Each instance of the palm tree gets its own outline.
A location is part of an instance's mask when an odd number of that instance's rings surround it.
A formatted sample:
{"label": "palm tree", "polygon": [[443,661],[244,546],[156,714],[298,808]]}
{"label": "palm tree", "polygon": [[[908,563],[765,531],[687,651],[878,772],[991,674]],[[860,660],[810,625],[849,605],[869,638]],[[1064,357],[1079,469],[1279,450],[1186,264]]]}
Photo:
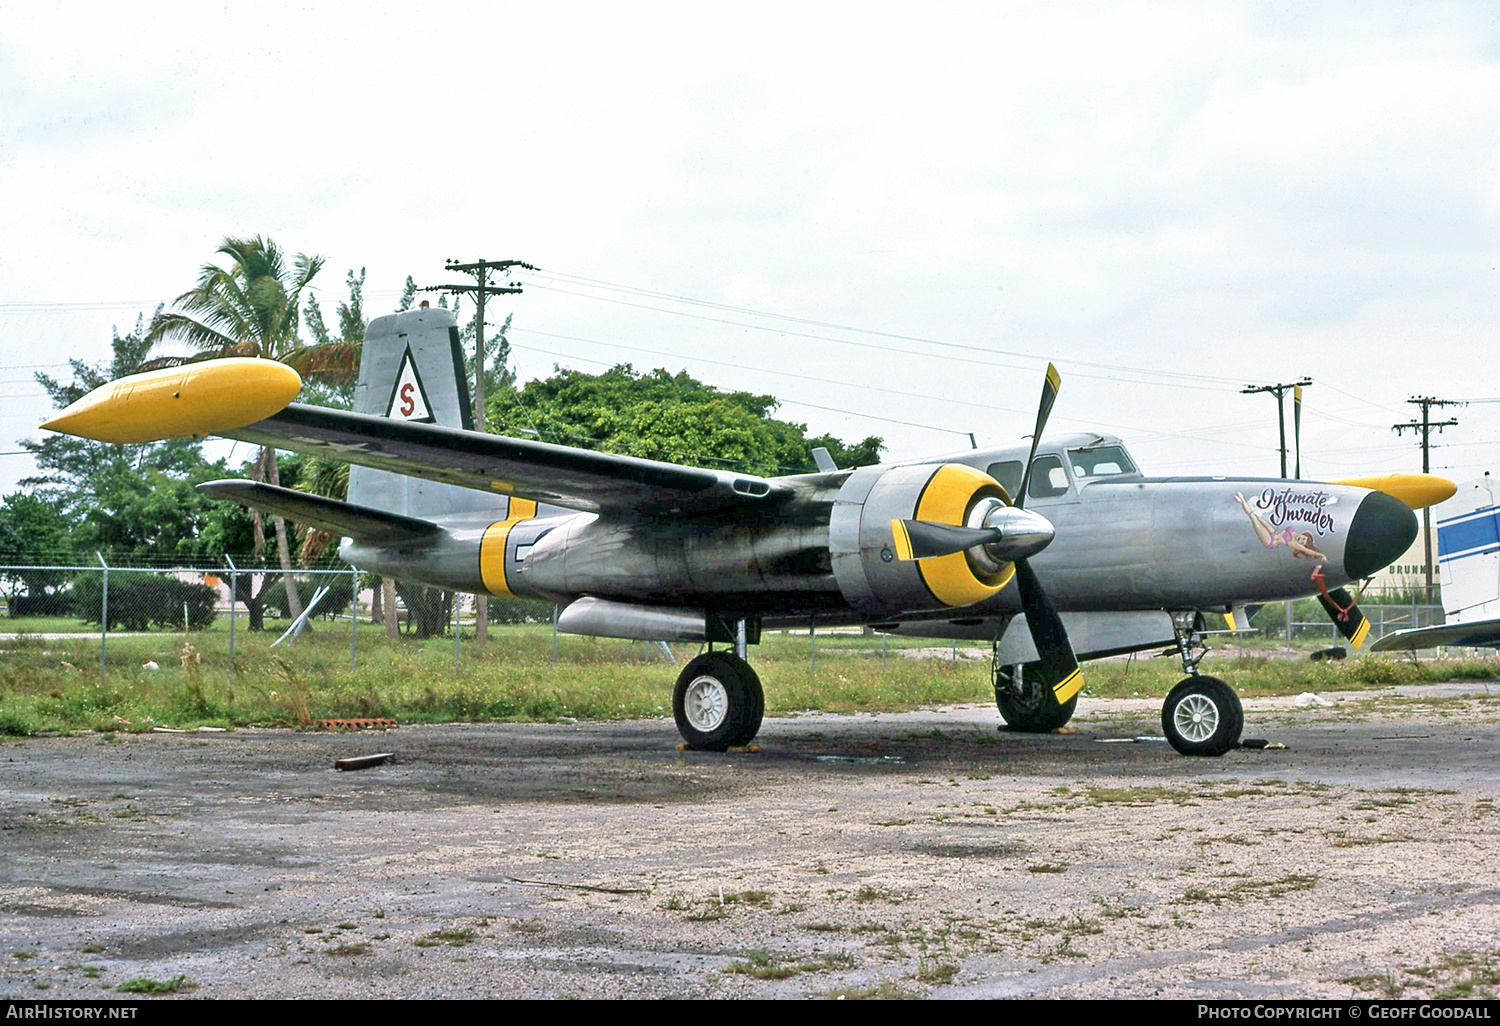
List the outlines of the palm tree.
{"label": "palm tree", "polygon": [[[333,377],[350,375],[358,360],[350,348],[341,344],[305,346],[298,339],[298,314],[301,295],[324,264],[323,258],[297,254],[289,274],[284,253],[273,241],[259,236],[249,239],[226,238],[217,251],[231,261],[226,268],[210,262],[202,267],[196,287],[176,298],[173,312],[157,312],[146,335],[148,343],[183,342],[199,352],[195,355],[161,357],[141,364],[143,370],[229,356],[250,356],[284,361],[306,375]],[[289,612],[295,617],[303,609],[290,574],[291,558],[285,522],[279,515],[273,521],[279,559],[284,572]],[[274,447],[265,447],[256,460],[255,478],[279,486],[280,476]],[[257,510],[254,515],[257,552],[264,548],[263,519]]]}

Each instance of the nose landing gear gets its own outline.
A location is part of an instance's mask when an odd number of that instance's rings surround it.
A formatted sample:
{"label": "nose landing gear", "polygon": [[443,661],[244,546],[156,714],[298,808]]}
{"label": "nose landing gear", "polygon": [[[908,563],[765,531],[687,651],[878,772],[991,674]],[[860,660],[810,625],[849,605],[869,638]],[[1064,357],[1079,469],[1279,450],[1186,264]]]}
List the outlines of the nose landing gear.
{"label": "nose landing gear", "polygon": [[1161,715],[1163,734],[1175,750],[1184,755],[1221,756],[1239,744],[1244,722],[1242,702],[1232,688],[1221,679],[1198,673],[1197,664],[1208,651],[1202,640],[1201,614],[1190,612],[1173,615],[1178,652],[1187,677],[1174,687],[1165,700]]}

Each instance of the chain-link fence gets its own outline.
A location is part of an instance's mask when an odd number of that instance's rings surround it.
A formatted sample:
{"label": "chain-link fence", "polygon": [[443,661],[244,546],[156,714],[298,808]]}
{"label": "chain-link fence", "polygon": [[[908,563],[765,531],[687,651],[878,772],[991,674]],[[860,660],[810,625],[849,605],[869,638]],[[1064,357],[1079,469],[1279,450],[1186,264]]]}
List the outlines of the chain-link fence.
{"label": "chain-link fence", "polygon": [[352,661],[357,657],[357,613],[362,574],[355,568],[298,569],[287,575],[277,568],[239,566],[229,557],[223,565],[162,568],[114,565],[97,553],[95,564],[0,564],[0,588],[4,592],[8,621],[0,624],[0,634],[59,640],[97,634],[99,640],[101,674],[106,671],[110,637],[168,633],[223,636],[227,643],[227,659],[234,662],[236,638],[246,631],[281,630],[281,637],[272,645],[292,642],[314,618],[347,623]]}
{"label": "chain-link fence", "polygon": [[[1343,644],[1338,626],[1316,599],[1301,599],[1294,602],[1273,602],[1260,607],[1250,621],[1252,629],[1267,639],[1282,641],[1289,645],[1326,643],[1330,645]],[[1359,608],[1370,622],[1370,641],[1399,631],[1444,624],[1444,612],[1440,603],[1426,601],[1425,594],[1408,589],[1387,589],[1371,587],[1356,595]]]}
{"label": "chain-link fence", "polygon": [[[0,635],[69,639],[97,636],[101,674],[107,671],[110,637],[180,634],[197,658],[234,664],[237,651],[253,636],[257,651],[293,646],[310,630],[316,633],[325,652],[336,635],[347,637],[350,668],[358,667],[360,648],[402,637],[452,637],[456,668],[467,636],[471,644],[479,632],[476,597],[382,578],[346,565],[284,572],[279,567],[226,556],[221,563],[160,567],[117,564],[96,553],[93,562],[0,564],[0,588],[8,617],[0,623]],[[1419,601],[1415,594],[1384,593],[1370,588],[1359,600],[1376,638],[1397,631],[1444,622],[1441,606]],[[1266,638],[1339,644],[1338,630],[1312,599],[1291,604],[1291,628],[1287,629],[1287,603],[1270,603],[1252,622]],[[555,623],[556,609],[549,604],[488,599],[486,623]],[[642,644],[638,658],[651,660],[654,647]],[[817,659],[816,636],[810,632],[812,660]],[[674,659],[669,650],[656,654]]]}

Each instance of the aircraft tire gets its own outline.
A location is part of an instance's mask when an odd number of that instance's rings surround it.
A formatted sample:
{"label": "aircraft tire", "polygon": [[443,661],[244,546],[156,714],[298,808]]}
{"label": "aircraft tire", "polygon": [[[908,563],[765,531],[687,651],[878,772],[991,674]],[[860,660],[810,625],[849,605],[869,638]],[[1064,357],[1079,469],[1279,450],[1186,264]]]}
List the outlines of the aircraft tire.
{"label": "aircraft tire", "polygon": [[1076,709],[1077,696],[1061,704],[1057,703],[1040,682],[1027,678],[1023,669],[1023,680],[1019,688],[997,679],[995,690],[996,705],[1008,729],[1019,732],[1034,733],[1050,732],[1067,724]]}
{"label": "aircraft tire", "polygon": [[757,674],[747,662],[727,652],[704,653],[690,661],[678,677],[673,698],[674,717],[680,733],[691,749],[709,751],[723,751],[730,747],[748,744],[757,734],[763,718],[764,706],[763,690]]}
{"label": "aircraft tire", "polygon": [[1239,698],[1230,686],[1218,678],[1200,675],[1187,677],[1175,687],[1164,702],[1161,718],[1163,732],[1170,745],[1181,754],[1218,757],[1238,745],[1244,724],[1243,708]]}

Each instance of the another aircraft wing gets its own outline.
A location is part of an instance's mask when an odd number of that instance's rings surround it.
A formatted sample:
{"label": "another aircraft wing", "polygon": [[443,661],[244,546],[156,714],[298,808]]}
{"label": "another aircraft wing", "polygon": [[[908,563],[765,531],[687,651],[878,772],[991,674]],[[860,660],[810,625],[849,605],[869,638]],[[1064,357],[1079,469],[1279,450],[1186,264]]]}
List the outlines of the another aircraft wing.
{"label": "another aircraft wing", "polygon": [[284,516],[334,534],[373,544],[394,544],[425,539],[442,533],[442,529],[432,522],[289,489],[245,480],[232,479],[213,481],[198,485],[198,489],[218,498],[228,499],[272,514]]}
{"label": "another aircraft wing", "polygon": [[256,444],[322,456],[349,463],[490,492],[523,497],[581,511],[656,514],[692,514],[773,505],[791,494],[791,488],[758,477],[703,469],[431,424],[342,411],[294,403],[264,420],[214,433]]}
{"label": "another aircraft wing", "polygon": [[1500,649],[1500,617],[1464,623],[1459,623],[1405,630],[1383,637],[1370,646],[1370,651],[1411,651],[1442,646],[1492,647]]}

